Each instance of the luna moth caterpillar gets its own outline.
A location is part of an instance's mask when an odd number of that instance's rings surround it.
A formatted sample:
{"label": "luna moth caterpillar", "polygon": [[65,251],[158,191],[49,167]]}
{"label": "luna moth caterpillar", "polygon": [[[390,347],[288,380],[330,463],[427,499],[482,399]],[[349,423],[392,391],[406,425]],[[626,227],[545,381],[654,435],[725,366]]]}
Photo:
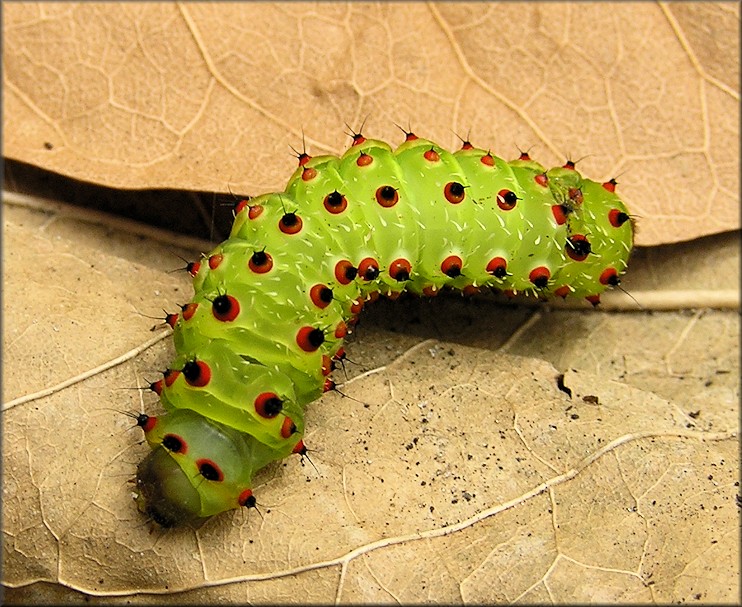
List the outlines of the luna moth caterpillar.
{"label": "luna moth caterpillar", "polygon": [[230,237],[202,259],[189,265],[195,293],[192,301],[166,319],[172,327],[177,356],[162,379],[152,384],[166,412],[160,416],[138,415],[138,421],[152,450],[137,468],[138,506],[155,522],[166,527],[244,507],[254,507],[253,478],[258,470],[293,453],[304,454],[304,408],[334,385],[329,376],[343,353],[343,341],[365,304],[379,295],[394,297],[405,291],[431,296],[448,287],[467,293],[483,288],[535,294],[540,297],[583,297],[596,305],[604,289],[618,285],[633,246],[633,226],[626,208],[615,192],[616,180],[599,183],[582,177],[572,162],[547,170],[524,153],[510,163],[466,141],[455,154],[409,132],[404,142],[394,150],[387,144],[355,133],[351,147],[340,157],[299,155],[299,163],[284,192],[266,194],[238,203]]}

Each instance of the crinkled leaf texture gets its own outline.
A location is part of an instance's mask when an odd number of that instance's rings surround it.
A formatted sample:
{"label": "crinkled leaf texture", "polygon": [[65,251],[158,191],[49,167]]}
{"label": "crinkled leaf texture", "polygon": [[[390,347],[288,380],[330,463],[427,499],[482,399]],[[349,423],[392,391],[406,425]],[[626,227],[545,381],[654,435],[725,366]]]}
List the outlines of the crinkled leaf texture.
{"label": "crinkled leaf texture", "polygon": [[84,180],[122,188],[179,188],[203,191],[259,193],[286,185],[289,146],[300,149],[304,138],[310,154],[339,153],[348,141],[341,128],[345,122],[355,129],[366,123],[365,134],[399,142],[398,123],[446,146],[458,147],[457,134],[506,157],[516,157],[518,145],[546,164],[562,164],[569,155],[587,175],[597,179],[619,178],[621,192],[642,224],[637,239],[643,245],[680,241],[739,227],[739,4],[730,3],[490,3],[411,4],[108,3],[11,3],[4,7],[4,151],[7,156]]}
{"label": "crinkled leaf texture", "polygon": [[[192,603],[481,602],[737,602],[739,595],[739,315],[707,310],[634,315],[504,306],[487,301],[438,298],[371,305],[348,348],[347,383],[309,407],[307,422],[311,463],[295,457],[265,470],[256,489],[259,511],[230,514],[178,530],[155,530],[135,509],[130,481],[146,447],[127,412],[157,410],[156,398],[145,388],[172,359],[168,332],[151,319],[188,301],[191,291],[176,254],[192,260],[209,247],[145,238],[141,230],[50,203],[5,205],[3,311],[3,578],[8,602]],[[317,154],[344,150],[343,123],[395,142],[401,138],[394,121],[453,148],[459,145],[453,131],[506,157],[519,145],[547,164],[587,155],[577,166],[597,180],[619,175],[620,191],[639,220],[639,243],[676,242],[739,227],[739,7],[722,3],[596,4],[164,4],[13,3],[4,6],[4,154],[79,179],[120,188],[165,188],[258,193],[283,187],[293,166],[288,145]],[[739,235],[728,235],[635,255],[624,285],[634,293],[695,288],[702,301],[739,283]]]}
{"label": "crinkled leaf texture", "polygon": [[[166,531],[154,529],[134,508],[130,478],[146,449],[139,430],[122,411],[158,411],[154,394],[134,389],[156,378],[173,356],[167,330],[149,331],[161,305],[168,310],[189,299],[190,287],[183,275],[162,272],[181,265],[173,248],[109,226],[95,225],[51,206],[44,212],[6,204],[4,309],[3,576],[17,602],[69,600],[71,589],[98,596],[95,601],[250,602],[495,602],[506,601],[605,602],[734,601],[738,594],[738,315],[709,312],[652,316],[504,307],[459,298],[378,303],[370,307],[348,348],[350,380],[309,407],[307,421],[311,464],[295,456],[265,470],[255,488],[260,510],[220,515],[201,525]],[[563,380],[548,359],[566,371]]]}

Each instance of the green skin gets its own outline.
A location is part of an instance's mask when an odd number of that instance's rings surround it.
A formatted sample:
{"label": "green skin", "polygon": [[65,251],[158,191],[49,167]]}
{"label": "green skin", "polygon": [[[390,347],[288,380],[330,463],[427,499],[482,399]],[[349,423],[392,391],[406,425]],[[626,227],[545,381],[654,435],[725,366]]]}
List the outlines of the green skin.
{"label": "green skin", "polygon": [[[160,524],[170,526],[256,503],[250,491],[254,474],[270,462],[304,451],[304,407],[322,394],[332,358],[340,352],[346,327],[374,293],[393,296],[405,290],[429,296],[445,286],[460,289],[492,287],[506,291],[588,298],[592,302],[625,271],[633,242],[633,226],[626,208],[613,191],[614,182],[603,184],[585,179],[570,166],[547,170],[526,156],[510,163],[468,145],[453,154],[412,134],[395,151],[384,142],[357,137],[345,155],[304,158],[283,192],[254,197],[236,215],[230,237],[203,261],[194,279],[196,312],[181,314],[173,330],[177,357],[170,368],[177,370],[158,392],[167,413],[157,418],[142,416],[140,424],[153,451],[138,467],[139,507]],[[356,268],[368,257],[377,261],[379,276],[338,274],[339,261]],[[332,290],[332,300],[318,301],[311,296],[314,285],[323,285]],[[326,197],[335,192],[346,197],[344,210],[329,204]],[[275,396],[269,414],[257,404],[264,395]],[[209,367],[208,377],[191,373],[197,361]],[[261,268],[268,255],[273,264],[266,273],[250,267],[251,261]],[[399,274],[397,260],[407,260],[410,274]],[[497,257],[506,262],[506,270],[495,271]],[[232,303],[223,308],[228,296],[239,304],[239,313]],[[337,193],[330,201],[341,202]]]}

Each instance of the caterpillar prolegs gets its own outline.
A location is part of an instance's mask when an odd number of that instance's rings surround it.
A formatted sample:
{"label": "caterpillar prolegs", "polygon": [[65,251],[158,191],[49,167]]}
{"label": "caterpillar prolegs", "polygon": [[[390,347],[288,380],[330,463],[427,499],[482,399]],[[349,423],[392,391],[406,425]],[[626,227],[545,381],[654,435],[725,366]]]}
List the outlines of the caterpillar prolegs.
{"label": "caterpillar prolegs", "polygon": [[166,413],[156,417],[143,414],[137,419],[152,450],[137,470],[138,504],[155,522],[167,527],[235,508],[256,506],[251,484],[256,471],[293,453],[304,454],[304,408],[334,385],[329,377],[337,359],[343,357],[343,340],[366,302],[380,295],[395,297],[403,291],[432,296],[446,286],[468,293],[482,287],[547,296],[584,297],[596,305],[604,289],[618,285],[633,246],[633,227],[626,208],[615,193],[616,180],[599,183],[582,177],[572,162],[547,170],[524,153],[510,163],[467,142],[455,154],[411,133],[395,151],[386,143],[356,134],[349,149],[341,157],[299,155],[299,164],[284,192],[263,195],[238,203],[230,236],[202,260],[189,266],[194,282],[194,299],[170,317],[177,357],[161,379],[150,386],[159,395]]}

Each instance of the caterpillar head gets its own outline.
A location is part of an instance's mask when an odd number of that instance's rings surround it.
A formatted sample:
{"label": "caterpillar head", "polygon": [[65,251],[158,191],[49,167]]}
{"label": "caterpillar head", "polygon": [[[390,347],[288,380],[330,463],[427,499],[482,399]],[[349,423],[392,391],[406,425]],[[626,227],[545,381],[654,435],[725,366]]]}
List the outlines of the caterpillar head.
{"label": "caterpillar head", "polygon": [[276,458],[276,452],[248,434],[240,432],[188,409],[181,409],[156,417],[140,415],[139,422],[153,451],[138,465],[136,483],[138,492],[137,501],[139,509],[163,527],[172,527],[194,519],[206,517],[240,507],[252,507],[256,504],[251,488],[254,473]]}

